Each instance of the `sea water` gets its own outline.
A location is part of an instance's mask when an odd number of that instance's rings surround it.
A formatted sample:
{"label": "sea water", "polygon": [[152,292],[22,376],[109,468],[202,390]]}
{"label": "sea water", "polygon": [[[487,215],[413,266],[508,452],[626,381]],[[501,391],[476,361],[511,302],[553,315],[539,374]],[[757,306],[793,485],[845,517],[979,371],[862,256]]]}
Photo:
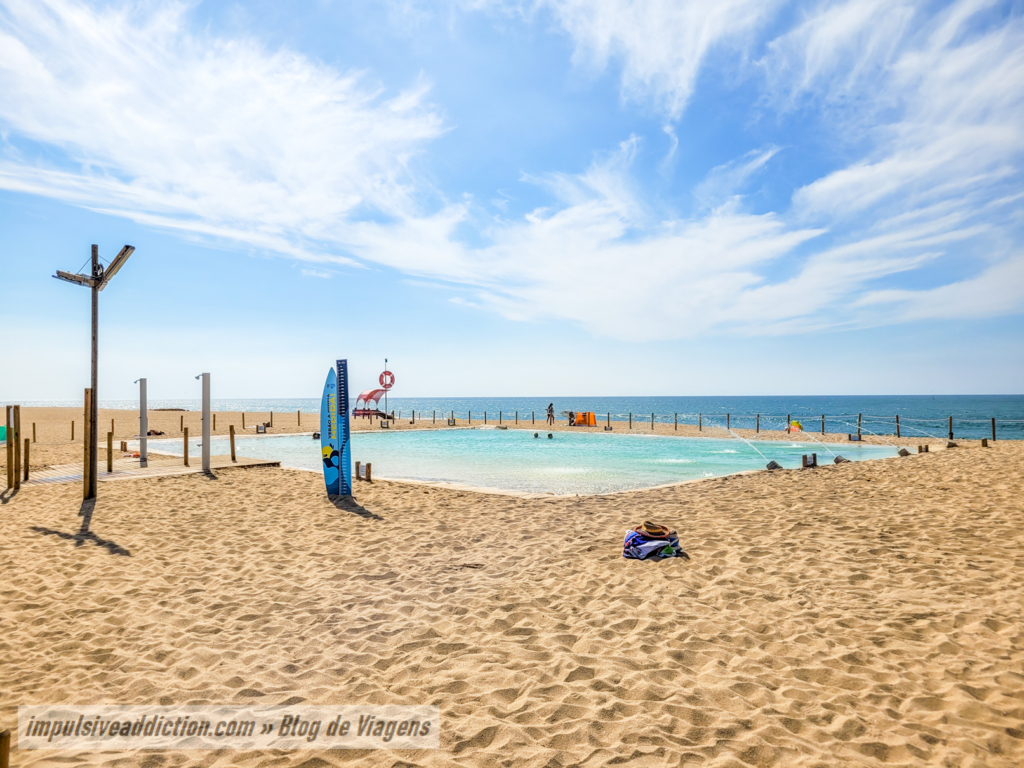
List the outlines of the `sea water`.
{"label": "sea water", "polygon": [[[744,442],[736,439],[692,438],[611,433],[575,433],[559,431],[528,430],[486,428],[383,432],[357,432],[352,435],[352,460],[373,464],[373,477],[456,484],[508,491],[565,494],[591,494],[626,490],[765,469],[765,459]],[[243,457],[279,460],[285,466],[320,471],[321,465],[320,441],[304,434],[236,438],[236,454]],[[819,464],[832,463],[833,453],[812,439],[787,441],[758,441],[757,448],[768,458],[789,469],[801,466],[801,455],[816,453]],[[849,443],[830,445],[832,451],[854,461],[896,456],[895,447]],[[182,440],[149,440],[150,450],[181,455]],[[227,438],[211,438],[211,455],[229,454]],[[202,442],[190,440],[190,454],[198,457]]]}

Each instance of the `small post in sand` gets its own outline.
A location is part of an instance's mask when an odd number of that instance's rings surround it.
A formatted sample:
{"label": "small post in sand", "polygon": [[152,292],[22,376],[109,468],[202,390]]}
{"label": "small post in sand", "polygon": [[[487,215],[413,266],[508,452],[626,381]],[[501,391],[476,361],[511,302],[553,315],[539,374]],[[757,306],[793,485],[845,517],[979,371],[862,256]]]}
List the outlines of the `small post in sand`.
{"label": "small post in sand", "polygon": [[531,411],[531,424],[535,424],[535,411]]}
{"label": "small post in sand", "polygon": [[727,430],[731,429],[731,414],[727,413]]}
{"label": "small post in sand", "polygon": [[499,411],[499,424],[502,424],[502,421],[503,413],[500,409]]}
{"label": "small post in sand", "polygon": [[245,412],[242,412],[241,417],[243,431],[245,428]]}
{"label": "small post in sand", "polygon": [[112,474],[113,450],[113,431],[109,431],[107,437],[107,472]]}
{"label": "small post in sand", "polygon": [[234,462],[236,461],[235,443],[235,429],[234,425],[229,425],[230,449],[230,453],[231,461]]}
{"label": "small post in sand", "polygon": [[699,431],[702,431],[702,415],[703,414],[699,413],[699,418],[698,423]]}
{"label": "small post in sand", "polygon": [[896,434],[897,438],[901,438],[900,416],[897,414],[895,418],[896,430]]}
{"label": "small post in sand", "polygon": [[75,438],[75,424],[74,420],[72,420],[71,425],[71,441],[73,442]]}
{"label": "small post in sand", "polygon": [[677,431],[678,429],[678,413],[674,413],[674,430]]}
{"label": "small post in sand", "polygon": [[472,423],[471,416],[471,411],[468,411],[468,418],[467,420],[470,425]]}
{"label": "small post in sand", "polygon": [[115,421],[113,417],[111,420],[111,430],[109,431],[114,432],[115,430]]}
{"label": "small post in sand", "polygon": [[858,416],[858,423],[857,421],[858,426],[857,431],[858,437],[861,437],[861,430],[862,414],[859,413]]}
{"label": "small post in sand", "polygon": [[33,435],[32,438],[32,442],[36,442],[36,424],[34,421],[32,424]]}
{"label": "small post in sand", "polygon": [[949,440],[954,440],[953,423],[953,417],[949,415],[948,422],[948,428]]}
{"label": "small post in sand", "polygon": [[297,409],[297,425],[301,427],[301,410]]}
{"label": "small post in sand", "polygon": [[183,417],[183,413],[180,417],[180,420],[179,431],[184,431]]}
{"label": "small post in sand", "polygon": [[365,468],[365,478],[367,482],[372,482],[372,476],[371,472],[372,464],[368,462]]}
{"label": "small post in sand", "polygon": [[756,433],[759,433],[760,419],[760,414],[756,414]]}
{"label": "small post in sand", "polygon": [[188,436],[188,429],[183,427],[184,462],[184,466],[189,466]]}
{"label": "small post in sand", "polygon": [[436,408],[432,413],[432,424],[436,423]]}
{"label": "small post in sand", "polygon": [[633,428],[632,427],[632,419],[631,417],[632,415],[630,411],[629,416],[629,429]]}
{"label": "small post in sand", "polygon": [[654,413],[652,413],[651,416],[651,428],[653,432],[654,430]]}
{"label": "small post in sand", "polygon": [[269,418],[269,423],[271,428],[273,428],[273,411],[270,411]]}
{"label": "small post in sand", "polygon": [[992,441],[995,442],[996,438],[996,421],[994,417],[991,420],[991,429]]}
{"label": "small post in sand", "polygon": [[83,499],[96,498],[96,479],[94,475],[96,468],[95,456],[96,444],[96,435],[92,433],[93,420],[87,416],[93,413],[93,391],[90,387],[85,389],[84,406],[85,419],[84,442],[83,492]]}
{"label": "small post in sand", "polygon": [[486,426],[487,422],[487,413],[485,409],[484,414],[484,423]]}
{"label": "small post in sand", "polygon": [[24,461],[23,480],[27,482],[29,478],[30,450],[30,440],[26,437],[24,440]]}

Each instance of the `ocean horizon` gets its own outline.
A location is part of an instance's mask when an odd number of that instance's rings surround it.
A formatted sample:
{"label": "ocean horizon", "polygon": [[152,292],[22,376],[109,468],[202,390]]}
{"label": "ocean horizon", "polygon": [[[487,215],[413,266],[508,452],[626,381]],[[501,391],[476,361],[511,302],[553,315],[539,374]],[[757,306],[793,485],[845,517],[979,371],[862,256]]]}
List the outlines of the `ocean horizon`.
{"label": "ocean horizon", "polygon": [[[533,414],[540,423],[549,402],[554,404],[556,415],[566,410],[595,412],[599,418],[621,423],[631,418],[640,424],[651,419],[663,423],[697,424],[699,420],[709,426],[724,426],[727,416],[731,427],[754,429],[759,413],[761,429],[784,429],[788,416],[800,421],[807,431],[819,431],[823,414],[827,433],[856,432],[858,415],[864,433],[895,434],[895,417],[899,414],[903,436],[947,438],[949,417],[953,417],[954,437],[971,438],[991,437],[991,419],[996,418],[997,439],[1024,439],[1024,394],[1010,395],[784,396],[650,396],[448,397],[388,397],[387,410],[405,418],[415,411],[418,418],[440,418],[453,412],[456,417],[496,421],[529,420]],[[216,411],[319,413],[320,397],[302,398],[213,398],[210,405]],[[149,399],[149,410],[170,409],[201,410],[200,398]],[[24,407],[82,407],[81,400],[20,401]],[[100,408],[132,410],[138,407],[137,399],[100,399]]]}

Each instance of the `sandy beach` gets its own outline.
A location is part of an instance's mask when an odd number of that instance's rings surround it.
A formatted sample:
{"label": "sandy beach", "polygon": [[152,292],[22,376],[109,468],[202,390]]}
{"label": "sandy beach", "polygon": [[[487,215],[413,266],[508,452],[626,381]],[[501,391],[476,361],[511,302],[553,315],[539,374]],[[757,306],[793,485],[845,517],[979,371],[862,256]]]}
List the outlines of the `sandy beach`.
{"label": "sandy beach", "polygon": [[[12,765],[408,766],[795,765],[898,765],[1017,766],[1024,760],[1024,444],[1000,441],[988,449],[973,447],[805,471],[748,474],[647,491],[577,498],[531,499],[391,482],[357,483],[354,504],[330,503],[317,474],[277,468],[102,483],[87,533],[80,533],[80,485],[29,486],[2,497],[0,532],[3,602],[1,727],[15,727],[17,704],[356,703],[438,704],[442,713],[441,748],[435,751],[165,752],[12,752]],[[673,525],[692,559],[640,563],[621,558],[623,531],[648,519]],[[26,408],[40,438],[58,437],[65,413],[46,419]],[[150,424],[169,433],[180,413],[150,416]],[[55,440],[47,450],[79,458],[81,446]],[[291,428],[275,413],[275,431]],[[135,427],[125,418],[121,440]]]}

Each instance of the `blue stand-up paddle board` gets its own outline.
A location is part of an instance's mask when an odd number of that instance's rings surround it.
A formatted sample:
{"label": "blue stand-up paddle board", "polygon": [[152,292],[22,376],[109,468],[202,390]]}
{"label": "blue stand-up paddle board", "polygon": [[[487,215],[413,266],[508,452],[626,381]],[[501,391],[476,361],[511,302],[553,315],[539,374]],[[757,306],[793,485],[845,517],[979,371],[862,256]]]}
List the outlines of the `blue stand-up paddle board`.
{"label": "blue stand-up paddle board", "polygon": [[329,496],[339,495],[340,463],[337,385],[337,378],[335,370],[331,369],[328,374],[322,395],[320,429],[323,466],[326,489]]}

